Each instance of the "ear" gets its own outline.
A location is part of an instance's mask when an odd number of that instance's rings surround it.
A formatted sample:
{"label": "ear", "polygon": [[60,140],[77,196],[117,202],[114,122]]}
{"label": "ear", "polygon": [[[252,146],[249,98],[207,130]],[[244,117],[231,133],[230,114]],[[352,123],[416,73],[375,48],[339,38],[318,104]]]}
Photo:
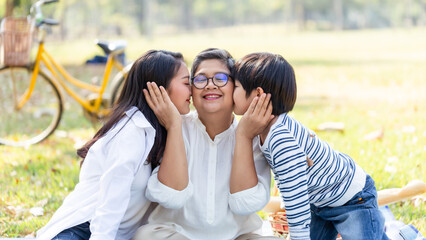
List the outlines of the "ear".
{"label": "ear", "polygon": [[261,96],[264,92],[264,91],[261,87],[257,87],[256,90],[256,96]]}

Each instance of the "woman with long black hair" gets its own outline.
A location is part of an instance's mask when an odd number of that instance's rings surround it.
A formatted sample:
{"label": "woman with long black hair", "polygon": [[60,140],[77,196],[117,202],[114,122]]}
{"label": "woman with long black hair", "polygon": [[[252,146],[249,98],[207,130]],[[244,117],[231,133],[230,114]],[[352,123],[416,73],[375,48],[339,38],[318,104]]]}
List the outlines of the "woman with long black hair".
{"label": "woman with long black hair", "polygon": [[152,170],[157,166],[164,153],[168,151],[166,143],[167,134],[175,135],[173,129],[164,129],[147,104],[143,91],[147,86],[148,80],[164,87],[180,114],[185,114],[189,112],[189,108],[191,91],[189,85],[189,72],[181,54],[167,51],[150,50],[134,63],[125,82],[124,87],[108,121],[95,135],[91,140],[78,150],[78,155],[84,159],[81,169],[79,181],[74,190],[65,199],[62,205],[44,227],[37,232],[37,239],[43,240],[58,239],[65,240],[76,239],[121,239],[126,240],[131,239],[138,226],[142,225],[142,219],[149,206],[150,202],[145,196],[147,182]]}
{"label": "woman with long black hair", "polygon": [[[149,92],[144,92],[150,105],[163,124],[169,129],[179,128],[183,135],[184,147],[176,147],[174,153],[186,152],[187,158],[178,158],[174,155],[164,155],[161,165],[155,169],[149,179],[146,194],[147,198],[160,204],[151,214],[147,224],[140,227],[133,240],[164,240],[184,240],[193,239],[202,240],[235,239],[240,240],[279,239],[271,236],[260,236],[256,232],[262,225],[262,220],[257,214],[269,201],[271,178],[269,166],[261,152],[257,135],[245,144],[240,136],[233,110],[234,105],[233,100],[234,82],[232,75],[234,60],[226,50],[211,48],[203,51],[196,56],[191,69],[192,98],[196,112],[182,116],[164,111],[163,105],[172,106],[164,89],[149,84]],[[252,122],[248,125],[253,129],[264,129],[270,119],[272,108],[267,108],[270,96],[259,96],[259,104],[254,104],[253,108],[257,107],[263,109],[264,116],[259,123]]]}

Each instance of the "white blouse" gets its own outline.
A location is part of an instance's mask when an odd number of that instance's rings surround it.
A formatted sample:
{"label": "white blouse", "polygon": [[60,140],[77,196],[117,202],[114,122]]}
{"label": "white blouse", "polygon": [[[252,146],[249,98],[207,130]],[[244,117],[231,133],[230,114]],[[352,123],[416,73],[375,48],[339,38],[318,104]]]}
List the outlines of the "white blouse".
{"label": "white blouse", "polygon": [[132,107],[126,114],[107,134],[92,145],[82,166],[79,182],[74,189],[65,199],[62,205],[55,213],[47,224],[37,232],[37,240],[49,240],[62,231],[90,220],[91,239],[107,240],[118,239],[129,240],[141,224],[142,218],[150,203],[144,195],[148,179],[151,174],[151,165],[146,163],[146,159],[152,147],[155,136],[155,130],[140,111],[136,107]]}
{"label": "white blouse", "polygon": [[180,191],[175,190],[163,184],[158,180],[157,173],[159,168],[155,169],[149,180],[146,194],[147,198],[160,204],[149,217],[148,223],[164,223],[173,225],[177,231],[191,239],[211,239],[218,240],[234,239],[239,235],[255,231],[262,227],[262,221],[255,211],[262,210],[269,200],[271,175],[269,165],[260,150],[257,137],[253,142],[253,148],[256,171],[258,176],[258,184],[252,188],[232,194],[230,194],[230,179],[235,140],[235,133],[238,121],[234,120],[230,128],[221,133],[211,140],[207,133],[196,112],[183,116],[183,134],[189,170],[189,184],[184,190]]}

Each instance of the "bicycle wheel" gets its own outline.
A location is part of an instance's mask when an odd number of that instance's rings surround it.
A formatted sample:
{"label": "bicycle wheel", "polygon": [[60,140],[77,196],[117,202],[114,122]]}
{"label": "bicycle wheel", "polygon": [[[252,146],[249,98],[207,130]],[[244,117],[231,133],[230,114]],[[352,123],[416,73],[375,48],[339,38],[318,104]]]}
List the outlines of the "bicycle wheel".
{"label": "bicycle wheel", "polygon": [[125,80],[133,64],[134,63],[130,63],[121,71],[115,76],[112,82],[110,96],[110,107],[113,107],[114,105],[117,101],[119,97],[121,92],[124,85]]}
{"label": "bicycle wheel", "polygon": [[112,87],[111,98],[110,105],[112,108],[117,101],[119,97],[121,92],[124,85],[125,79],[125,77],[122,77],[116,81],[114,86]]}
{"label": "bicycle wheel", "polygon": [[29,87],[32,72],[32,68],[22,67],[4,67],[0,69],[0,144],[12,146],[26,146],[37,143],[45,139],[55,130],[59,123],[63,109],[62,102],[62,98],[56,86],[49,77],[40,71],[37,78],[34,89],[28,100],[20,110],[16,108],[17,103],[21,97]]}

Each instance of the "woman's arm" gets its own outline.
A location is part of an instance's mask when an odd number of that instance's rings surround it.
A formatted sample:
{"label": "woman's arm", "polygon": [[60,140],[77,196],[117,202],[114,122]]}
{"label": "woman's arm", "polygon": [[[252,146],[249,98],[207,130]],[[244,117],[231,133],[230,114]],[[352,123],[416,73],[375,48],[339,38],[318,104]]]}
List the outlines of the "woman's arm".
{"label": "woman's arm", "polygon": [[272,119],[272,106],[269,102],[271,95],[269,94],[263,94],[259,97],[255,97],[249,107],[246,113],[244,114],[239,123],[236,132],[236,141],[232,166],[230,184],[230,192],[231,194],[255,187],[258,183],[258,180],[253,155],[253,139],[264,130]]}
{"label": "woman's arm", "polygon": [[183,190],[187,187],[189,182],[188,171],[188,166],[182,132],[182,122],[180,114],[170,99],[166,91],[162,86],[158,87],[155,83],[147,83],[148,89],[143,91],[148,104],[152,110],[153,110],[159,121],[167,130],[167,137],[165,149],[158,173],[158,180],[165,185],[171,188],[179,191]]}
{"label": "woman's arm", "polygon": [[259,211],[265,207],[268,202],[270,198],[271,175],[271,171],[269,165],[260,148],[259,137],[256,137],[253,142],[253,154],[255,169],[257,175],[258,183],[254,187],[241,191],[229,195],[229,205],[231,209],[235,214],[242,215],[247,215]]}
{"label": "woman's arm", "polygon": [[193,192],[193,186],[190,180],[187,187],[181,191],[176,190],[167,186],[159,181],[158,177],[158,173],[160,166],[158,166],[153,172],[151,176],[148,181],[146,192],[146,196],[150,201],[158,203],[165,208],[172,209],[177,209],[182,208],[188,199],[192,196]]}

